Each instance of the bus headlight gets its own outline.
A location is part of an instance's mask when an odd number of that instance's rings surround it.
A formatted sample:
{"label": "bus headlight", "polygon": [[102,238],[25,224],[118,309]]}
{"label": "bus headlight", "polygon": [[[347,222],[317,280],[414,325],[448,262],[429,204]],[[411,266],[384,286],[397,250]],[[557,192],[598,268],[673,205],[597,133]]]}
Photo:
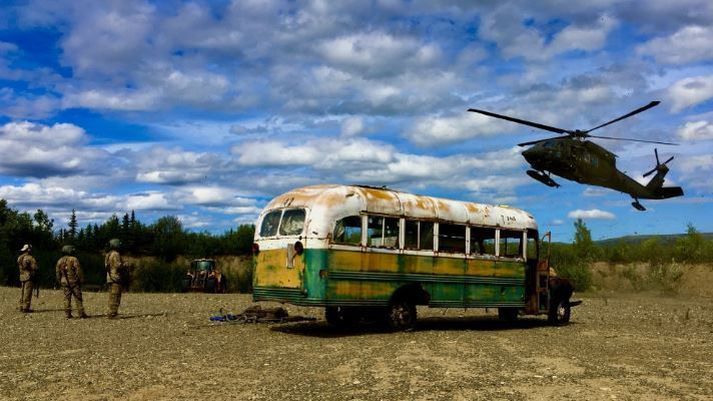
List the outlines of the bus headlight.
{"label": "bus headlight", "polygon": [[252,252],[255,256],[259,254],[260,250],[260,248],[258,244],[257,243],[253,243],[252,246]]}
{"label": "bus headlight", "polygon": [[294,243],[294,249],[297,255],[301,255],[303,253],[304,249],[304,247],[300,240]]}

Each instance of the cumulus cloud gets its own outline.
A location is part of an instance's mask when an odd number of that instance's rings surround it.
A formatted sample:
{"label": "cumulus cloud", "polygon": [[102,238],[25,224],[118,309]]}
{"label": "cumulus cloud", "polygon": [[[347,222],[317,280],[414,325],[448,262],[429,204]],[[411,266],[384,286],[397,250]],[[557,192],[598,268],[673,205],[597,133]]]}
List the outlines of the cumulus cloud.
{"label": "cumulus cloud", "polygon": [[334,140],[330,139],[309,141],[301,145],[290,145],[286,143],[275,141],[265,141],[245,143],[232,148],[233,154],[237,155],[239,164],[251,166],[312,166],[319,169],[327,169],[339,165],[344,166],[359,163],[382,163],[391,159],[393,151],[391,145],[381,144],[359,138]]}
{"label": "cumulus cloud", "polygon": [[405,136],[412,142],[421,146],[435,145],[455,142],[480,136],[488,136],[497,134],[504,131],[504,124],[496,119],[479,114],[466,112],[465,111],[457,115],[441,117],[425,117],[416,119],[413,125],[405,132]]}
{"label": "cumulus cloud", "polygon": [[618,24],[617,19],[605,14],[594,20],[587,23],[569,25],[554,35],[552,40],[548,41],[545,34],[534,26],[530,26],[524,23],[528,16],[527,11],[522,9],[520,5],[506,3],[491,12],[487,12],[479,29],[480,36],[497,44],[499,49],[506,58],[522,57],[527,60],[543,61],[565,52],[574,50],[593,51],[602,48],[608,35]]}
{"label": "cumulus cloud", "polygon": [[713,139],[713,125],[708,121],[690,121],[692,122],[687,122],[681,127],[677,131],[677,135],[682,139],[686,141],[707,140]]}
{"label": "cumulus cloud", "polygon": [[215,180],[214,174],[218,173],[222,157],[216,154],[192,152],[176,147],[172,148],[154,147],[146,151],[132,152],[131,156],[135,163],[137,171],[136,180],[140,182],[159,184],[182,184],[200,181],[206,179],[209,175]]}
{"label": "cumulus cloud", "polygon": [[432,65],[440,60],[441,52],[437,45],[425,44],[413,37],[397,37],[391,34],[383,32],[369,32],[367,33],[359,33],[326,40],[318,45],[318,50],[327,62],[341,69],[359,73],[359,75],[368,77],[400,74],[402,70],[411,66],[427,66]]}
{"label": "cumulus cloud", "polygon": [[683,64],[695,62],[711,60],[713,56],[713,26],[694,26],[683,27],[672,35],[668,37],[653,39],[638,47],[637,52],[643,55],[650,55],[656,58],[657,61],[668,64]]}
{"label": "cumulus cloud", "polygon": [[8,123],[0,127],[0,153],[4,156],[0,160],[0,173],[8,175],[14,175],[26,177],[37,177],[62,176],[75,174],[94,168],[99,160],[108,154],[98,149],[86,147],[88,136],[82,128],[72,124],[60,123],[49,126],[24,121]]}
{"label": "cumulus cloud", "polygon": [[667,94],[672,102],[671,111],[678,112],[686,108],[691,107],[713,98],[713,75],[688,77],[675,82],[672,86],[668,88]]}
{"label": "cumulus cloud", "polygon": [[615,215],[611,212],[603,211],[599,209],[593,209],[587,210],[577,209],[568,213],[568,217],[572,219],[594,219],[611,220],[615,219]]}
{"label": "cumulus cloud", "polygon": [[361,135],[359,134],[363,133],[365,128],[363,119],[359,117],[347,117],[342,122],[341,131],[341,135],[347,137]]}

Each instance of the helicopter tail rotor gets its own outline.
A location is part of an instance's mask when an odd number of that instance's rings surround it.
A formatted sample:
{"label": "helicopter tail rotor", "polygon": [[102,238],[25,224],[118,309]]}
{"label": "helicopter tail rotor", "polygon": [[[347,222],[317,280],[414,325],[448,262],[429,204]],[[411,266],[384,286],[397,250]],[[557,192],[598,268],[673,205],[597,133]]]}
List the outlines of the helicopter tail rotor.
{"label": "helicopter tail rotor", "polygon": [[656,166],[652,169],[644,174],[643,173],[643,177],[647,177],[655,172],[660,171],[664,169],[668,170],[667,164],[675,158],[672,156],[663,163],[660,163],[657,150],[655,147]]}

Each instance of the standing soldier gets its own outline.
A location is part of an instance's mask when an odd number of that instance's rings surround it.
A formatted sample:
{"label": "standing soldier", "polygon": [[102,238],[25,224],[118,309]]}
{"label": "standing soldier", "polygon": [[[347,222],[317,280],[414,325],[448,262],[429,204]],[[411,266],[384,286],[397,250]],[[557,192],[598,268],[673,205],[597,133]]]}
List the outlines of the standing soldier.
{"label": "standing soldier", "polygon": [[77,308],[80,318],[88,318],[84,311],[81,288],[81,284],[83,281],[83,275],[79,261],[74,255],[75,248],[70,245],[65,245],[62,249],[63,256],[59,259],[56,265],[56,277],[62,288],[64,293],[64,307],[66,316],[68,319],[72,318],[71,298],[75,298]]}
{"label": "standing soldier", "polygon": [[105,268],[107,272],[107,283],[109,286],[110,295],[109,296],[109,310],[108,317],[113,318],[117,316],[121,298],[123,280],[126,273],[124,270],[124,264],[120,254],[118,251],[121,245],[120,239],[111,239],[109,242],[110,251],[105,255]]}
{"label": "standing soldier", "polygon": [[25,244],[20,251],[22,254],[18,257],[17,261],[19,269],[19,273],[21,284],[21,293],[19,310],[24,313],[28,313],[32,312],[31,308],[31,301],[33,286],[35,281],[38,268],[35,258],[31,254],[32,248],[30,244]]}

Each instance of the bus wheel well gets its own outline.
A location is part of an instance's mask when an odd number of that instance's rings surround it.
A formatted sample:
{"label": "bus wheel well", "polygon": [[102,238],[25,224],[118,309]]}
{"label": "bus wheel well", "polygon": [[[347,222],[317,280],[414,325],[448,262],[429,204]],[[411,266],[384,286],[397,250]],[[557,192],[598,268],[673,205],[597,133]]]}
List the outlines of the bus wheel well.
{"label": "bus wheel well", "polygon": [[416,283],[400,286],[392,295],[390,300],[391,302],[403,300],[407,300],[416,305],[427,305],[430,300],[430,295],[420,284]]}

